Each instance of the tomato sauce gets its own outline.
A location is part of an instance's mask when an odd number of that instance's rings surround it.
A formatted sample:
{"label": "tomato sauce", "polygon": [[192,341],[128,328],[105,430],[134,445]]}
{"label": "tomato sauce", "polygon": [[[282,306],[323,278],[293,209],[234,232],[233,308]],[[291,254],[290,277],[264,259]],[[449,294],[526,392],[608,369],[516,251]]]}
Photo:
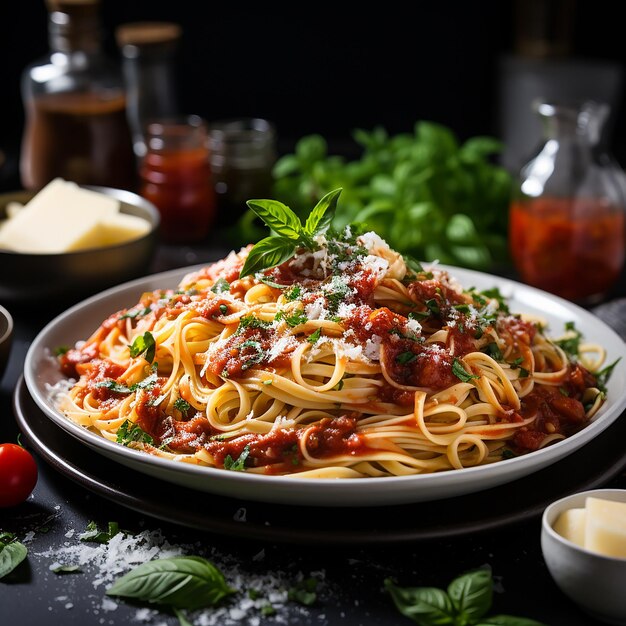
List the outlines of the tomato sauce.
{"label": "tomato sauce", "polygon": [[624,238],[625,220],[623,211],[620,207],[608,204],[600,200],[579,198],[575,199],[543,197],[511,204],[510,210],[509,235],[511,253],[516,267],[523,280],[529,284],[571,300],[579,300],[608,291],[619,276],[625,259]]}
{"label": "tomato sauce", "polygon": [[202,240],[208,235],[215,216],[215,194],[211,181],[211,174],[207,146],[201,145],[192,147],[182,147],[148,152],[144,158],[140,169],[141,181],[141,195],[153,203],[159,210],[161,217],[160,234],[166,242],[177,243],[196,242]]}
{"label": "tomato sauce", "polygon": [[581,399],[584,388],[580,384],[584,379],[587,387],[595,386],[596,382],[594,376],[577,363],[572,368],[567,380],[561,387],[536,385],[531,393],[522,399],[520,414],[525,419],[535,416],[535,421],[517,431],[513,439],[514,447],[521,452],[537,450],[545,437],[552,434],[561,434],[568,437],[580,430],[588,422]]}

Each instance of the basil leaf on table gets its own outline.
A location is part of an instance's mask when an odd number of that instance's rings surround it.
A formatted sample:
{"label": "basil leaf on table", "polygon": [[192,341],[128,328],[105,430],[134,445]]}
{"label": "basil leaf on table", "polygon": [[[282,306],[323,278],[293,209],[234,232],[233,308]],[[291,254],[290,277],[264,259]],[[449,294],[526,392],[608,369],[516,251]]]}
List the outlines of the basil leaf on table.
{"label": "basil leaf on table", "polygon": [[473,626],[546,626],[542,623],[531,619],[506,615],[498,615],[482,619]]}
{"label": "basil leaf on table", "polygon": [[448,587],[448,594],[455,608],[459,615],[468,619],[469,623],[473,623],[487,613],[491,606],[493,594],[493,583],[490,571],[486,569],[482,569],[467,573],[454,579]]}
{"label": "basil leaf on table", "polygon": [[216,604],[225,597],[237,591],[227,585],[223,575],[214,565],[205,559],[191,556],[192,557],[175,557],[155,560],[144,563],[117,580],[106,592],[108,596],[119,596],[180,609],[195,610]]}
{"label": "basil leaf on table", "polygon": [[421,626],[429,626],[455,624],[454,613],[454,607],[447,593],[440,589],[432,587],[402,588],[396,585],[388,578],[385,582],[385,588],[390,594],[398,610]]}
{"label": "basil leaf on table", "polygon": [[0,548],[0,579],[11,573],[27,556],[27,548],[21,543],[17,541],[12,541],[8,544],[0,544],[4,546]]}

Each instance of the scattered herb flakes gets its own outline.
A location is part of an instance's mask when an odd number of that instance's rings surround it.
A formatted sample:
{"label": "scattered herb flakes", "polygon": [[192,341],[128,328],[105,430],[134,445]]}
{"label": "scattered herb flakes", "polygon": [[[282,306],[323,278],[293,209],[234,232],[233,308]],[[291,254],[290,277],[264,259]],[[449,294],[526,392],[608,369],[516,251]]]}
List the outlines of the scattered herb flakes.
{"label": "scattered herb flakes", "polygon": [[100,530],[95,521],[90,521],[87,526],[85,531],[79,535],[79,539],[84,542],[107,543],[116,535],[120,532],[119,526],[117,522],[109,521],[107,526],[107,530]]}
{"label": "scattered herb flakes", "polygon": [[307,339],[308,343],[314,344],[318,342],[321,336],[321,327],[318,327]]}
{"label": "scattered herb flakes", "polygon": [[54,355],[57,356],[62,356],[68,352],[70,348],[68,347],[70,346],[62,345],[61,346],[57,346],[54,350]]}
{"label": "scattered herb flakes", "polygon": [[318,580],[313,577],[309,577],[300,581],[290,588],[287,593],[288,600],[294,602],[307,606],[313,605],[317,599],[317,592]]}

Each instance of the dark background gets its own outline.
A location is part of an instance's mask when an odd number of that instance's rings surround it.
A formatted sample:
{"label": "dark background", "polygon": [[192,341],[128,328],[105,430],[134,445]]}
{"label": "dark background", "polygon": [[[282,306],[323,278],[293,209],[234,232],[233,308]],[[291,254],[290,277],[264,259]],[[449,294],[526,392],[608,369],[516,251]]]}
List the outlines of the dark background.
{"label": "dark background", "polygon": [[[480,134],[490,134],[510,142],[511,114],[505,125],[507,97],[519,105],[519,96],[501,92],[505,77],[511,83],[511,71],[502,69],[505,58],[528,61],[541,68],[553,63],[588,63],[610,67],[621,74],[626,58],[622,21],[617,14],[619,3],[599,0],[489,0],[370,4],[292,3],[278,10],[272,3],[202,2],[195,0],[102,0],[101,10],[106,51],[119,58],[114,32],[124,22],[162,20],[178,22],[183,32],[176,58],[176,75],[182,112],[199,114],[210,120],[228,117],[264,117],[276,123],[279,152],[290,151],[298,137],[319,132],[327,138],[331,151],[349,153],[357,148],[351,138],[352,129],[383,125],[390,133],[410,132],[417,120],[432,120],[449,126],[461,140]],[[47,53],[47,12],[44,0],[27,0],[10,5],[12,17],[0,20],[3,91],[0,147],[10,158],[3,177],[12,183],[11,158],[18,153],[24,117],[18,83],[24,67]],[[626,121],[622,112],[622,82],[613,87],[613,110],[608,143],[619,163],[626,162]],[[596,98],[597,94],[585,92],[584,80],[567,80],[567,88]],[[515,149],[526,153],[532,138],[527,137],[528,145]]]}

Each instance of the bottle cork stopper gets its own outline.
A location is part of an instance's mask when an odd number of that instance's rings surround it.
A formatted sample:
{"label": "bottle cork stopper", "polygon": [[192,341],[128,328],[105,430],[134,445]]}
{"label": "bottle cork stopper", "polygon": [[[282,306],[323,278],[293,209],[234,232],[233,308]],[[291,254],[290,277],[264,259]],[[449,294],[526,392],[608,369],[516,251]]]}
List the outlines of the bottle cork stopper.
{"label": "bottle cork stopper", "polygon": [[117,42],[119,46],[132,45],[138,46],[159,44],[174,41],[180,38],[182,30],[179,24],[168,22],[134,22],[120,25],[116,29],[115,34]]}

